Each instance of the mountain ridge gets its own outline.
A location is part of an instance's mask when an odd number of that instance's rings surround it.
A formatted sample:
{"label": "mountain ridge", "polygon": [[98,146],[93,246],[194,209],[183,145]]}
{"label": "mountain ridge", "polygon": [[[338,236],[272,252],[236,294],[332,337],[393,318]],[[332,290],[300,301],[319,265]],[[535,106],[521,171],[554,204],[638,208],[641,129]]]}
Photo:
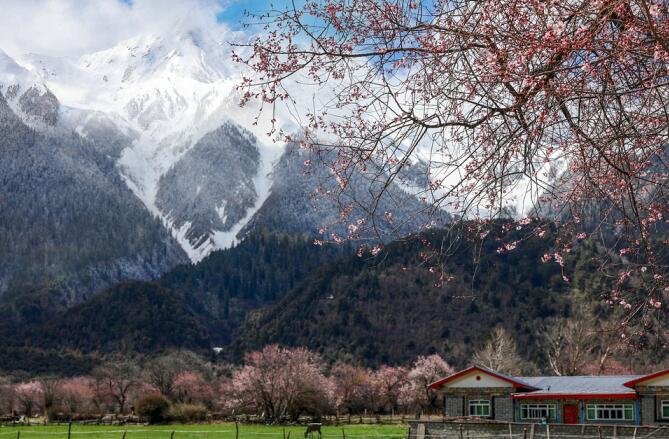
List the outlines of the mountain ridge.
{"label": "mountain ridge", "polygon": [[[198,262],[217,249],[230,248],[256,228],[315,236],[324,225],[344,235],[346,226],[339,221],[341,208],[336,201],[323,196],[316,200],[313,185],[333,185],[331,173],[325,164],[312,165],[307,171],[305,154],[295,145],[272,144],[258,140],[260,135],[266,137],[265,127],[253,124],[255,109],[240,109],[237,105],[235,69],[226,61],[230,51],[205,32],[192,32],[181,29],[163,37],[143,36],[76,59],[29,55],[19,64],[3,52],[0,62],[0,91],[20,120],[41,135],[53,138],[72,138],[84,142],[107,177],[98,179],[98,190],[118,188],[118,179],[143,203],[143,208],[133,203],[131,215],[154,217],[192,262]],[[157,278],[182,261],[182,256],[174,252],[168,257],[153,255],[149,259],[170,261],[148,271],[131,269],[144,261],[140,247],[130,245],[135,253],[119,260],[117,266],[97,268],[92,262],[75,276],[65,269],[61,272],[44,270],[48,275],[38,282],[22,285],[23,290],[48,290],[48,284],[62,284],[70,303],[75,303],[85,296],[121,280]],[[392,186],[382,204],[383,209],[394,211],[399,219],[401,203],[420,203],[399,186]],[[420,226],[420,220],[409,220],[401,233],[410,233]],[[89,287],[84,281],[70,282],[75,278],[94,279]],[[37,209],[40,203],[35,200],[31,208]],[[21,176],[10,184],[21,184]],[[91,250],[81,247],[82,256]],[[90,174],[90,170],[80,169],[81,174]],[[113,271],[108,282],[102,279]],[[104,208],[95,215],[106,215]]]}

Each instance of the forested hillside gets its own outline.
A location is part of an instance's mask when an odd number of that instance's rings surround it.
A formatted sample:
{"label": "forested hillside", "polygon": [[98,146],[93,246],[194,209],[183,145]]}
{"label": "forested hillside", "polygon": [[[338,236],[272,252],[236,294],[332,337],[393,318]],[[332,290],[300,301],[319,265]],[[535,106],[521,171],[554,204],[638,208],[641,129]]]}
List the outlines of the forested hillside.
{"label": "forested hillside", "polygon": [[[60,294],[59,303],[72,304],[83,300],[95,291],[129,278],[154,279],[187,259],[185,254],[157,218],[152,216],[128,188],[107,156],[96,150],[94,145],[73,131],[52,127],[41,132],[32,128],[11,109],[7,101],[0,91],[0,251],[0,301],[22,300],[24,293],[45,290]],[[49,93],[33,96],[37,89],[25,91],[41,115],[43,107],[50,108],[47,119],[55,122],[58,116],[58,101]]]}
{"label": "forested hillside", "polygon": [[69,351],[108,354],[114,352],[155,352],[174,347],[202,350],[229,343],[231,331],[243,321],[248,311],[273,302],[310,273],[350,249],[346,246],[315,246],[311,239],[266,233],[259,230],[253,232],[239,245],[228,250],[215,252],[196,265],[179,266],[155,282],[127,281],[102,291],[83,303],[66,309],[56,301],[58,297],[47,290],[22,295],[20,300],[11,301],[0,306],[0,334],[5,350],[19,348],[11,355],[0,355],[0,369],[43,370],[36,363],[50,364],[56,370],[76,370],[70,358],[58,352]]}
{"label": "forested hillside", "polygon": [[[598,244],[586,241],[574,248],[564,261],[564,272],[558,264],[541,262],[554,240],[550,236],[534,237],[524,230],[510,232],[502,242],[492,234],[481,240],[472,240],[460,229],[430,232],[392,243],[374,257],[368,253],[358,257],[350,246],[315,246],[311,239],[254,231],[238,247],[213,253],[198,264],[179,266],[155,282],[127,281],[104,291],[80,305],[59,311],[44,294],[1,309],[0,336],[9,341],[4,350],[32,347],[21,352],[22,357],[0,355],[0,369],[38,370],[48,357],[53,368],[63,372],[84,370],[111,353],[152,354],[171,349],[190,349],[211,355],[213,347],[221,347],[220,360],[236,362],[247,352],[271,343],[306,347],[322,354],[329,361],[343,360],[364,365],[405,364],[422,355],[438,353],[454,366],[464,366],[487,340],[494,327],[504,327],[513,337],[527,362],[545,370],[545,331],[562,325],[559,320],[578,313],[584,322],[605,321],[611,310],[600,299],[612,289],[611,281],[597,269]],[[507,242],[524,241],[513,251],[498,251]],[[69,352],[54,359],[55,352]],[[440,275],[449,278],[440,283]]]}
{"label": "forested hillside", "polygon": [[[403,364],[419,355],[439,353],[452,364],[463,365],[487,338],[492,328],[501,325],[511,332],[521,348],[521,353],[540,364],[542,360],[538,347],[539,333],[543,320],[553,317],[568,317],[574,308],[599,303],[600,294],[610,288],[598,273],[591,257],[596,247],[585,245],[568,258],[565,270],[574,273],[574,280],[566,283],[558,263],[541,263],[541,258],[549,249],[550,239],[532,238],[522,243],[516,251],[497,253],[501,243],[490,237],[476,244],[465,239],[455,239],[446,232],[434,232],[426,236],[432,245],[428,247],[418,239],[393,243],[376,257],[352,257],[341,260],[310,276],[276,304],[256,312],[240,330],[233,349],[238,353],[270,343],[310,347],[333,359],[351,355],[366,364],[377,365],[385,363]],[[440,268],[420,258],[431,248],[439,247],[445,239],[453,245],[443,259]],[[439,285],[435,268],[452,278]],[[524,238],[524,231],[508,235],[509,242]]]}

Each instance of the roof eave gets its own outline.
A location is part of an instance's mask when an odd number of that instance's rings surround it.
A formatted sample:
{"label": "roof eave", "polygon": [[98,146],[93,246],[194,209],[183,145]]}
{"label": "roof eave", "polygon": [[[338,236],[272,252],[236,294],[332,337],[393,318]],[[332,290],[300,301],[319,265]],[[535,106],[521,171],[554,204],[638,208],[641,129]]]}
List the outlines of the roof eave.
{"label": "roof eave", "polygon": [[445,384],[469,373],[474,371],[478,371],[514,385],[515,389],[520,389],[532,391],[539,390],[540,389],[518,381],[509,378],[499,374],[494,371],[478,366],[471,366],[471,367],[455,373],[439,380],[429,385],[430,388],[435,389],[442,387]]}
{"label": "roof eave", "polygon": [[634,388],[637,384],[663,376],[669,374],[669,369],[661,371],[639,377],[625,383],[623,385],[630,388]]}
{"label": "roof eave", "polygon": [[512,395],[513,399],[638,399],[638,395],[635,393],[534,393],[516,394]]}

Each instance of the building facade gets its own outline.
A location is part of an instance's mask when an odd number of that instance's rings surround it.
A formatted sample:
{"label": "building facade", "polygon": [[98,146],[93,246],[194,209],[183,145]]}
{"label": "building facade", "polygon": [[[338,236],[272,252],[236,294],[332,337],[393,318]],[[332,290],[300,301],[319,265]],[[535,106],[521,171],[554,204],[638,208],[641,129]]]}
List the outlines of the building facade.
{"label": "building facade", "polygon": [[444,406],[444,416],[449,417],[468,417],[483,418],[509,422],[539,422],[569,424],[601,424],[644,425],[669,424],[669,369],[649,375],[621,376],[576,376],[514,377],[479,366],[474,366],[437,381],[430,386],[442,395]]}

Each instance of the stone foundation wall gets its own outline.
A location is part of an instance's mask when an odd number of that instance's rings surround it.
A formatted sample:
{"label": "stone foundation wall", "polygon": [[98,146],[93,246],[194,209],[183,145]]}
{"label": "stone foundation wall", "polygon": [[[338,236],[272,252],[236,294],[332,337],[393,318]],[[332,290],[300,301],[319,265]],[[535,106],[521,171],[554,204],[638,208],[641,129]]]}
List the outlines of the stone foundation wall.
{"label": "stone foundation wall", "polygon": [[[411,421],[409,428],[409,439],[580,439],[641,439],[649,437],[653,439],[669,439],[669,427],[663,426],[654,427],[648,426],[596,425],[576,425],[554,424],[547,425],[523,423],[492,422],[467,422],[446,420],[442,422],[432,421]],[[418,424],[424,424],[424,436],[417,435]]]}

